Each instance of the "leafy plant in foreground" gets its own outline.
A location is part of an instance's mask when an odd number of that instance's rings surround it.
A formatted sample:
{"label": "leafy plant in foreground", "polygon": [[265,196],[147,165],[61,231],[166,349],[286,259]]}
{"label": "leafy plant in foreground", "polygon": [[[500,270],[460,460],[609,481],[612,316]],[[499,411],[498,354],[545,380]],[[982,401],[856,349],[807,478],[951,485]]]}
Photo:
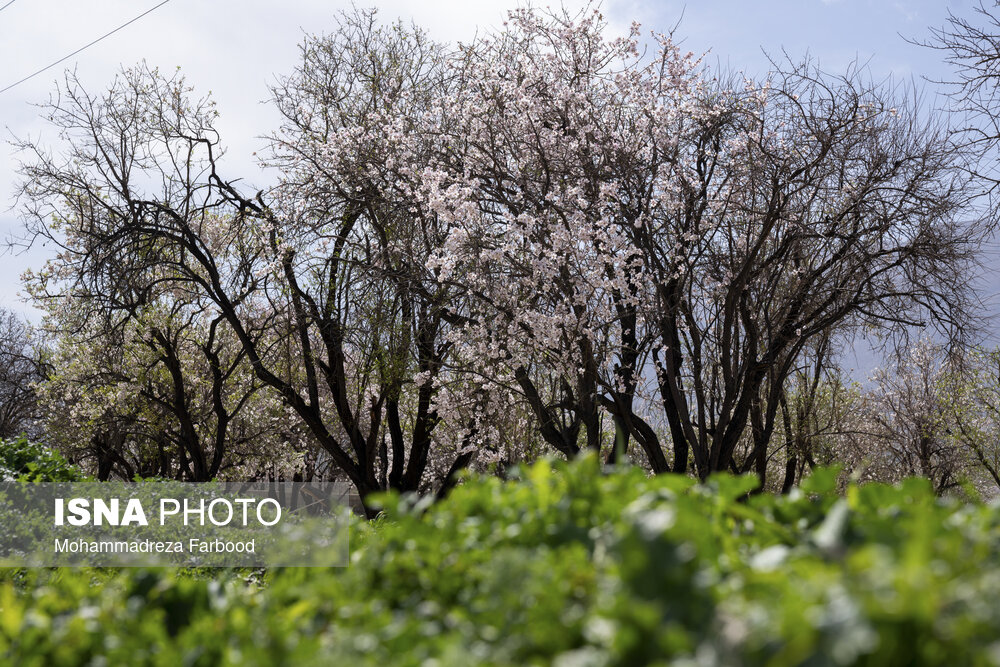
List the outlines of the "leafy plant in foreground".
{"label": "leafy plant in foreground", "polygon": [[518,472],[511,481],[472,477],[439,503],[393,494],[380,498],[383,515],[373,523],[357,519],[352,527],[353,558],[348,569],[272,569],[260,583],[228,570],[208,577],[170,570],[122,570],[112,576],[93,570],[36,571],[0,585],[0,655],[25,665],[139,664],[622,665],[657,664],[845,665],[994,664],[1000,659],[1000,568],[995,564],[1000,542],[1000,513],[996,506],[939,499],[925,480],[909,479],[898,485],[849,485],[844,496],[836,493],[837,471],[820,469],[787,496],[750,495],[755,478],[718,476],[701,485],[682,475],[649,476],[634,467],[604,470],[592,456],[573,463],[542,462]]}

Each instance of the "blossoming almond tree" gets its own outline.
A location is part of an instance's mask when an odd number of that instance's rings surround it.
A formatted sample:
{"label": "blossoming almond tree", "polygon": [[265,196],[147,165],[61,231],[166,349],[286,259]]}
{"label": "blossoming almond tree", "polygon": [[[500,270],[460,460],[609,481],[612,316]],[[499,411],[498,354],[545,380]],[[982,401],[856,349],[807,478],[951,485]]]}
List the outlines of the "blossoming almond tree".
{"label": "blossoming almond tree", "polygon": [[675,189],[647,189],[640,179],[661,168],[685,133],[687,124],[714,111],[699,98],[702,88],[691,53],[683,56],[667,38],[659,37],[656,57],[640,57],[637,25],[625,38],[610,38],[600,13],[546,15],[526,8],[512,13],[503,31],[464,47],[450,66],[465,85],[442,101],[441,115],[450,120],[448,149],[423,169],[420,195],[449,231],[447,239],[428,262],[442,284],[454,285],[463,298],[452,310],[462,323],[450,336],[458,347],[454,362],[485,381],[480,384],[491,393],[505,389],[529,405],[546,443],[570,457],[583,446],[599,450],[605,437],[601,417],[609,411],[614,418],[612,459],[627,449],[630,438],[639,442],[653,471],[670,469],[652,428],[635,409],[648,342],[640,305],[650,277],[629,237],[636,221],[622,207],[653,197],[672,205]]}

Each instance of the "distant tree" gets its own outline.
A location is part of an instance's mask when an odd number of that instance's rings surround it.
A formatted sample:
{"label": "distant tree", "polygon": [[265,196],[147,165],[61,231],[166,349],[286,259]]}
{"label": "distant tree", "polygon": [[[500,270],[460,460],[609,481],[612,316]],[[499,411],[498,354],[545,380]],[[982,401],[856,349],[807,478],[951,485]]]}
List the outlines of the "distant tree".
{"label": "distant tree", "polygon": [[[244,353],[220,320],[177,299],[167,308],[163,304],[149,305],[115,326],[103,319],[80,317],[87,310],[67,295],[48,294],[38,302],[51,309],[41,325],[52,341],[49,376],[38,385],[47,442],[92,471],[98,479],[145,477],[160,477],[196,481],[228,478],[243,479],[281,470],[289,475],[296,471],[294,463],[307,448],[276,399],[255,380]],[[41,298],[44,282],[29,277],[30,292]]]}
{"label": "distant tree", "polygon": [[875,377],[877,387],[872,396],[873,421],[877,428],[873,442],[872,463],[884,471],[880,475],[881,481],[897,481],[908,476],[922,476],[932,481],[937,492],[943,493],[957,486],[965,477],[969,461],[965,451],[952,435],[949,393],[950,365],[939,347],[923,339],[903,354],[895,368],[881,369]]}
{"label": "distant tree", "polygon": [[950,435],[963,447],[970,462],[971,478],[983,488],[989,489],[990,495],[995,495],[1000,489],[1000,350],[977,348],[965,353],[959,362],[955,363],[944,390],[950,419]]}
{"label": "distant tree", "polygon": [[44,351],[32,337],[27,324],[17,314],[5,309],[0,309],[0,440],[10,439],[23,432],[33,436],[37,435],[36,421],[38,406],[34,384],[44,378],[45,358]]}
{"label": "distant tree", "polygon": [[833,416],[841,434],[834,442],[833,462],[838,462],[863,480],[895,483],[909,476],[920,476],[931,480],[937,493],[961,493],[971,484],[982,493],[993,497],[1000,488],[1000,388],[997,350],[956,348],[952,350],[923,338],[891,355],[886,364],[874,373],[872,386],[865,392],[852,391],[849,400],[842,403]]}

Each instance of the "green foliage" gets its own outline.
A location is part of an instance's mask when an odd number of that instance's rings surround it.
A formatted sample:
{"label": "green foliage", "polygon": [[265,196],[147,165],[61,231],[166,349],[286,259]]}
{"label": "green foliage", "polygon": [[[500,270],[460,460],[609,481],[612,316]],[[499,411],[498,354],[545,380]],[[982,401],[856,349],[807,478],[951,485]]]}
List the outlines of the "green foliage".
{"label": "green foliage", "polygon": [[24,434],[17,438],[0,442],[0,481],[57,482],[69,482],[82,481],[86,478],[77,467],[69,463],[60,453],[41,444],[30,442]]}
{"label": "green foliage", "polygon": [[1000,564],[1000,508],[936,498],[926,480],[909,480],[898,486],[849,486],[844,497],[835,494],[836,472],[821,472],[789,496],[750,495],[753,480],[719,476],[703,486],[680,476],[649,477],[634,467],[604,472],[592,457],[569,464],[543,462],[520,471],[511,482],[486,477],[468,480],[440,504],[392,495],[383,497],[384,516],[371,524],[358,519],[352,528],[352,563],[347,569],[274,569],[260,582],[253,573],[218,571],[213,575],[156,569],[29,571],[0,584],[0,657],[20,665],[150,664],[575,665],[710,664],[827,665],[997,664],[1000,660]]}

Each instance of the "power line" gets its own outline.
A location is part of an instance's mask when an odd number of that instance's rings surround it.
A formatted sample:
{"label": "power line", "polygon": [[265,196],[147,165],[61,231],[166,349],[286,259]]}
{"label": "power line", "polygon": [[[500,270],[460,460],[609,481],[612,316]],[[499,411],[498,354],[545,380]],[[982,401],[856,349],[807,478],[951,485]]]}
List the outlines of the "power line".
{"label": "power line", "polygon": [[[163,0],[163,1],[146,11],[114,29],[64,57],[1,89],[0,94],[44,72],[76,55],[119,31],[137,21],[167,3],[171,0]],[[10,0],[5,7],[16,0]],[[4,8],[0,6],[0,11]]]}
{"label": "power line", "polygon": [[8,0],[10,1],[6,3],[2,6],[0,6],[0,11],[2,11],[8,7],[16,1],[14,0]]}

